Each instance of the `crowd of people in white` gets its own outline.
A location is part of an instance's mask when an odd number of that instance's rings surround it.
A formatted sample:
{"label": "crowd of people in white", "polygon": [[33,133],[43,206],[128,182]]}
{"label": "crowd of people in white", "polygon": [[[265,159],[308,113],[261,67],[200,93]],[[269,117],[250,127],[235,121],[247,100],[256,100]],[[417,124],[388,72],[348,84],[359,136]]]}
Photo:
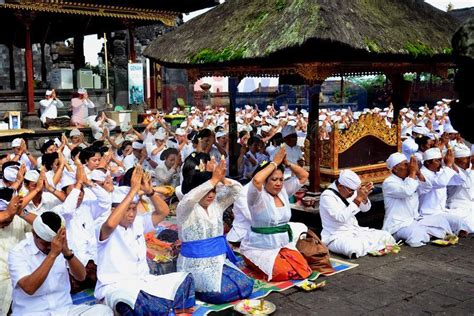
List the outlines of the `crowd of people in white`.
{"label": "crowd of people in white", "polygon": [[[234,264],[227,242],[240,243],[245,262],[269,280],[306,278],[312,271],[294,245],[301,232],[308,229],[303,223],[290,223],[291,213],[289,198],[308,180],[302,148],[307,135],[308,112],[269,105],[263,111],[248,105],[237,111],[239,161],[229,161],[228,150],[229,115],[223,107],[190,110],[185,121],[175,129],[165,122],[162,114],[150,115],[148,124],[141,133],[130,127],[116,128],[116,123],[101,112],[91,118],[77,109],[76,116],[78,123],[87,117],[95,139],[89,144],[79,129],[70,130],[69,136],[44,141],[39,157],[31,153],[25,140],[18,138],[11,143],[13,152],[0,156],[2,178],[0,185],[0,314],[11,312],[15,315],[74,314],[91,315],[119,313],[123,314],[186,310],[194,306],[194,296],[211,303],[222,303],[249,296],[253,283]],[[413,247],[423,246],[433,237],[443,238],[447,235],[465,235],[474,232],[474,191],[473,152],[449,122],[449,100],[442,100],[432,108],[425,106],[415,110],[404,108],[400,112],[403,142],[402,152],[391,154],[386,163],[393,174],[383,182],[385,216],[383,230],[360,227],[355,216],[358,212],[368,212],[371,207],[369,196],[374,188],[373,183],[365,183],[351,170],[343,170],[338,179],[322,193],[319,206],[322,223],[322,240],[331,251],[350,257],[359,257],[394,244],[400,238]],[[168,199],[171,187],[180,201],[177,210],[178,230],[183,246],[178,262],[178,272],[160,276],[151,275],[147,266],[144,233],[151,231],[169,214]],[[393,106],[382,109],[366,109],[362,111],[321,109],[319,115],[320,137],[325,140],[333,129],[346,129],[363,115],[379,115],[391,126],[393,119]],[[104,303],[93,306],[73,306],[70,293],[95,287],[95,298]],[[233,204],[234,224],[227,236],[223,237],[223,212]],[[51,91],[48,104],[42,104],[42,119],[54,111],[47,107],[62,104]],[[235,180],[228,179],[228,164],[238,165],[239,175]],[[82,99],[77,101],[78,109],[91,107],[81,90]]]}

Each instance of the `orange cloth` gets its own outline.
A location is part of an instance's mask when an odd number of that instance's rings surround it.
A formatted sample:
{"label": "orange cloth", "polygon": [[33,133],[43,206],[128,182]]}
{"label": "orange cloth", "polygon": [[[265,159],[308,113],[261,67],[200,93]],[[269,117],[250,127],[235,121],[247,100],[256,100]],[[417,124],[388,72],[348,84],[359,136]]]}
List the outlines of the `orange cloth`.
{"label": "orange cloth", "polygon": [[[312,271],[305,259],[299,251],[286,248],[282,248],[276,258],[273,269],[272,273],[272,277],[271,281],[281,281],[294,280],[305,279],[311,275]],[[268,279],[267,275],[263,272],[254,264],[248,259],[244,257],[244,260],[248,267],[257,272],[253,275],[257,278],[264,279]]]}

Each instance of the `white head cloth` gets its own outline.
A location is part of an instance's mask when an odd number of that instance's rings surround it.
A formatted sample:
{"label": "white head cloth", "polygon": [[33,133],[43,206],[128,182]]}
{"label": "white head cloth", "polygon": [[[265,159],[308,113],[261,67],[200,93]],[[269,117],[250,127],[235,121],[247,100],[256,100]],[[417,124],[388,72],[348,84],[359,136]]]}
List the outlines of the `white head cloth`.
{"label": "white head cloth", "polygon": [[38,180],[40,175],[38,171],[34,170],[30,170],[28,171],[27,171],[24,177],[25,180],[36,183]]}
{"label": "white head cloth", "polygon": [[81,134],[80,130],[76,128],[74,130],[73,128],[70,132],[69,136],[71,137],[76,136],[80,136]]}
{"label": "white head cloth", "polygon": [[349,169],[346,169],[341,171],[338,179],[339,184],[340,184],[352,190],[358,190],[361,184],[361,180],[360,178],[356,173]]}
{"label": "white head cloth", "polygon": [[8,166],[3,172],[3,177],[8,181],[12,182],[16,180],[19,169],[20,168],[16,165],[11,165],[13,166]]}
{"label": "white head cloth", "polygon": [[284,138],[288,136],[296,133],[295,127],[290,125],[285,125],[287,126],[284,126],[281,132],[282,133],[282,137]]}
{"label": "white head cloth", "polygon": [[16,138],[12,141],[11,146],[12,148],[16,147],[20,147],[21,145],[22,139],[20,138]]}
{"label": "white head cloth", "polygon": [[66,170],[64,170],[61,179],[61,188],[63,188],[65,187],[76,183],[76,176],[74,172],[70,172]]}
{"label": "white head cloth", "polygon": [[462,144],[456,144],[458,145],[454,146],[454,154],[455,158],[461,158],[470,157],[471,155],[471,151],[466,145]]}
{"label": "white head cloth", "polygon": [[107,175],[104,171],[96,169],[94,169],[91,173],[91,180],[95,181],[99,181],[102,182],[106,180]]}
{"label": "white head cloth", "polygon": [[[112,193],[112,203],[115,204],[120,204],[126,197],[130,191],[130,187],[126,186],[121,186],[119,187],[114,187],[114,189]],[[132,202],[132,203],[136,203],[135,204],[139,202],[139,198],[136,194]]]}
{"label": "white head cloth", "polygon": [[132,148],[138,150],[140,150],[144,148],[144,145],[142,143],[135,141],[132,144]]}
{"label": "white head cloth", "polygon": [[[41,216],[37,216],[34,221],[33,224],[33,229],[36,234],[43,240],[47,242],[51,242],[56,235],[57,233],[52,230],[49,226],[44,223]],[[63,217],[61,215],[57,214],[60,217],[61,221],[61,227],[65,226],[65,221]]]}
{"label": "white head cloth", "polygon": [[446,125],[445,128],[445,133],[450,134],[454,134],[458,133],[458,131],[454,129],[452,125]]}
{"label": "white head cloth", "polygon": [[397,152],[390,155],[386,162],[388,168],[391,169],[392,169],[397,165],[404,161],[407,161],[407,157],[404,154],[400,153]]}
{"label": "white head cloth", "polygon": [[474,143],[471,147],[471,156],[473,156],[474,154]]}
{"label": "white head cloth", "polygon": [[423,159],[424,161],[436,159],[440,159],[442,158],[442,154],[439,148],[430,148],[423,153]]}

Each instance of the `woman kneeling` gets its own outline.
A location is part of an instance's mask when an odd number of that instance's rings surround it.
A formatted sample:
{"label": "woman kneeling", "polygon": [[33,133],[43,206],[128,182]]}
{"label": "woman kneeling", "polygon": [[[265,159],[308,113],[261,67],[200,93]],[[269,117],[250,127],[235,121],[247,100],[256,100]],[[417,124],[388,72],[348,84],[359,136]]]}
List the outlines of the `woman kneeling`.
{"label": "woman kneeling", "polygon": [[177,216],[179,237],[182,242],[182,246],[177,266],[179,271],[192,273],[195,281],[196,298],[207,303],[221,304],[248,297],[252,293],[253,285],[253,280],[240,271],[235,265],[236,259],[223,234],[223,213],[236,199],[242,187],[238,182],[225,178],[226,163],[224,158],[217,167],[214,160],[210,160],[209,155],[202,153],[193,153],[186,159],[183,169],[184,180],[182,186],[183,197],[176,210]]}
{"label": "woman kneeling", "polygon": [[[304,279],[311,275],[312,271],[302,254],[296,248],[296,240],[306,227],[302,228],[296,223],[289,223],[291,216],[289,197],[301,188],[308,178],[308,173],[300,166],[288,163],[285,149],[281,148],[274,158],[273,162],[261,164],[256,170],[249,188],[247,199],[252,218],[252,225],[251,229],[241,243],[241,252],[244,256],[247,265],[269,281],[281,281],[295,279]],[[290,168],[294,176],[284,181],[284,168],[283,164]]]}

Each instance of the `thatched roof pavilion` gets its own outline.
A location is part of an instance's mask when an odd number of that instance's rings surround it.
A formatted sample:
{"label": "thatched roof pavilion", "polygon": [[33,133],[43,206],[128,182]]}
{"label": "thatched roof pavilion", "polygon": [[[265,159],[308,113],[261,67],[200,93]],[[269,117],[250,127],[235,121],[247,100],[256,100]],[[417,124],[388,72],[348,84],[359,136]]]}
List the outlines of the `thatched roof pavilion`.
{"label": "thatched roof pavilion", "polygon": [[[316,160],[317,138],[317,115],[319,104],[319,86],[328,76],[339,75],[383,73],[388,75],[395,90],[393,98],[396,108],[401,108],[402,102],[403,72],[430,72],[440,75],[447,75],[447,69],[452,66],[450,41],[458,23],[455,18],[421,0],[331,0],[228,0],[222,4],[154,41],[145,51],[146,56],[165,66],[188,69],[189,80],[193,81],[208,75],[242,78],[246,76],[263,76],[296,75],[304,79],[309,85],[314,85],[310,121],[312,125],[308,137],[311,142],[311,179],[318,184],[318,166]],[[231,125],[231,136],[236,130],[236,125]],[[236,91],[236,87],[230,87],[229,92]],[[229,80],[233,84],[237,84],[239,80]],[[231,120],[234,113],[231,107]]]}
{"label": "thatched roof pavilion", "polygon": [[370,0],[337,1],[307,0],[228,0],[207,13],[195,18],[167,36],[160,37],[149,46],[145,54],[162,64],[175,67],[183,66],[187,68],[193,65],[259,63],[263,62],[271,65],[320,60],[342,61],[355,60],[365,61],[410,60],[414,58],[427,61],[436,56],[448,61],[451,50],[450,39],[456,29],[457,21],[449,15],[421,1],[409,0],[388,0],[384,1]]}

